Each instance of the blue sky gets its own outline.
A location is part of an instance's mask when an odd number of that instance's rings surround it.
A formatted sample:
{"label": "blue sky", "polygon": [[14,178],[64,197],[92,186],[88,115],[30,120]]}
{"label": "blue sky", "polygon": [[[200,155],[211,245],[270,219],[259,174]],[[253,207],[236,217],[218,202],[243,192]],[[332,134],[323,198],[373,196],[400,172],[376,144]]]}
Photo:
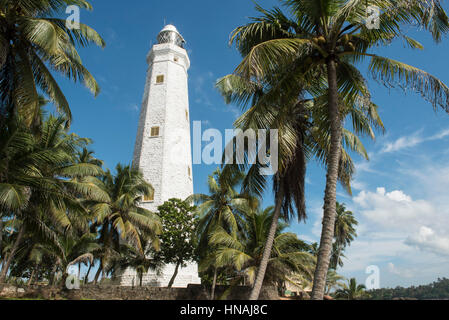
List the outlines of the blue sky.
{"label": "blue sky", "polygon": [[[441,111],[436,112],[417,94],[386,88],[370,79],[369,84],[374,100],[380,107],[381,116],[388,132],[374,141],[364,140],[371,159],[370,163],[355,156],[358,171],[353,184],[354,194],[352,198],[339,189],[339,200],[355,213],[360,225],[358,229],[359,237],[348,250],[345,266],[341,271],[347,277],[356,277],[360,283],[366,280],[365,268],[371,265],[380,267],[381,287],[429,283],[439,277],[449,276],[446,265],[449,261],[449,165],[449,116]],[[83,87],[61,79],[62,87],[71,105],[74,120],[72,130],[81,136],[92,138],[94,152],[112,169],[118,162],[127,163],[131,162],[147,67],[145,58],[164,22],[174,24],[187,40],[187,48],[191,61],[189,76],[191,120],[203,122],[203,128],[216,128],[222,131],[232,127],[232,123],[239,114],[239,109],[234,106],[226,106],[213,86],[216,79],[232,72],[240,61],[238,53],[227,44],[230,32],[237,26],[246,23],[249,17],[256,15],[253,2],[248,0],[209,1],[201,0],[189,1],[133,0],[124,5],[120,1],[93,0],[93,12],[82,11],[81,20],[95,28],[106,40],[107,46],[104,50],[92,47],[80,50],[84,63],[102,86],[102,93],[96,99]],[[449,84],[447,55],[449,44],[446,38],[441,44],[434,44],[427,34],[410,29],[410,33],[425,45],[424,51],[412,51],[399,42],[378,50],[378,53],[422,68]],[[308,169],[307,202],[309,218],[306,224],[292,224],[292,230],[308,241],[319,241],[325,173],[322,167],[311,162]],[[193,167],[195,192],[206,192],[206,179],[216,166],[197,165]],[[279,3],[274,0],[265,0],[258,3],[267,8]],[[268,206],[273,200],[268,194],[264,201]]]}

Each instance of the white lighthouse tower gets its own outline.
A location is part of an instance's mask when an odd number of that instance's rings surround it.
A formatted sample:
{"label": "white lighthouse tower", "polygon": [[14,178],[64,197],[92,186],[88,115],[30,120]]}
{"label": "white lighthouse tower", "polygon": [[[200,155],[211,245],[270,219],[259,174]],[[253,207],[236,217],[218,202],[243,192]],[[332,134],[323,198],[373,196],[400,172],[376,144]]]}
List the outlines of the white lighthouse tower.
{"label": "white lighthouse tower", "polygon": [[[143,199],[142,207],[157,213],[157,208],[166,201],[172,198],[184,199],[193,194],[192,160],[191,153],[189,104],[188,93],[188,70],[190,66],[190,60],[184,47],[185,41],[174,25],[166,25],[157,37],[158,44],[154,45],[146,58],[149,65],[139,123],[133,161],[133,165],[139,168],[143,173],[145,180],[152,184],[155,191],[154,198]],[[196,263],[192,263],[180,270],[172,287],[185,287],[189,284],[201,284]],[[167,286],[176,266],[169,265],[158,275],[150,272],[143,277],[143,284],[162,287]],[[128,286],[139,282],[135,270],[126,270],[120,277],[121,285]]]}

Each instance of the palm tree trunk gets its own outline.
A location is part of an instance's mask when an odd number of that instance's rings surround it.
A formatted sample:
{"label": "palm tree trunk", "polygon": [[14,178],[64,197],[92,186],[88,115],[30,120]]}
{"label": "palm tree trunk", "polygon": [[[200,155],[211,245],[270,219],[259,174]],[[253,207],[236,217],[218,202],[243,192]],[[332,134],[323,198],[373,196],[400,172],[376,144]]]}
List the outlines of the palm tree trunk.
{"label": "palm tree trunk", "polygon": [[335,255],[335,261],[333,265],[331,265],[331,268],[335,270],[336,271],[339,265],[340,258],[342,253],[340,252],[342,252],[338,245],[337,246],[337,247]]}
{"label": "palm tree trunk", "polygon": [[139,275],[139,287],[142,287],[143,285],[143,272],[139,272],[138,277]]}
{"label": "palm tree trunk", "polygon": [[330,153],[328,158],[327,169],[326,187],[324,201],[324,209],[321,238],[313,284],[312,300],[323,300],[326,278],[329,266],[334,234],[334,229],[336,214],[336,193],[339,170],[339,164],[341,156],[342,125],[339,113],[338,102],[338,98],[337,75],[335,58],[331,56],[328,60],[327,64],[329,89],[329,113],[331,129],[331,138]]}
{"label": "palm tree trunk", "polygon": [[94,282],[94,284],[97,284],[98,280],[99,277],[102,271],[102,265],[100,262],[100,265],[95,275]]}
{"label": "palm tree trunk", "polygon": [[180,263],[178,262],[176,265],[175,271],[172,277],[169,282],[168,287],[169,288],[171,288],[172,287],[174,282],[179,270]]}
{"label": "palm tree trunk", "polygon": [[[3,258],[2,253],[2,249],[3,233],[3,219],[4,218],[0,217],[0,256],[2,256],[2,258]],[[1,264],[1,263],[3,259],[2,259],[0,259],[0,266]]]}
{"label": "palm tree trunk", "polygon": [[214,270],[214,274],[213,281],[211,291],[211,300],[215,300],[215,291],[217,279],[217,270],[216,266]]}
{"label": "palm tree trunk", "polygon": [[276,205],[273,217],[272,222],[266,242],[262,258],[257,274],[254,286],[251,292],[249,299],[253,301],[258,300],[261,291],[265,276],[266,271],[271,254],[275,236],[278,225],[283,197],[282,186],[276,196]]}
{"label": "palm tree trunk", "polygon": [[92,263],[90,263],[89,266],[87,273],[84,280],[84,284],[88,284],[88,277],[90,273],[92,267]]}
{"label": "palm tree trunk", "polygon": [[[61,281],[59,285],[63,287],[61,288],[67,289],[67,285],[66,283],[69,276],[70,275],[66,272],[64,272],[62,276]],[[66,270],[68,268],[65,268],[62,270]]]}
{"label": "palm tree trunk", "polygon": [[55,263],[52,269],[51,273],[51,277],[49,281],[49,285],[52,286],[54,286],[56,277],[57,270],[57,266],[59,266]]}
{"label": "palm tree trunk", "polygon": [[32,269],[32,272],[29,279],[27,286],[30,287],[34,279],[35,273],[36,273],[37,265],[36,267]]}
{"label": "palm tree trunk", "polygon": [[0,283],[4,283],[6,279],[7,272],[11,264],[15,254],[22,240],[25,228],[23,224],[22,224],[19,230],[19,232],[16,241],[15,241],[7,260],[1,271],[0,278]]}

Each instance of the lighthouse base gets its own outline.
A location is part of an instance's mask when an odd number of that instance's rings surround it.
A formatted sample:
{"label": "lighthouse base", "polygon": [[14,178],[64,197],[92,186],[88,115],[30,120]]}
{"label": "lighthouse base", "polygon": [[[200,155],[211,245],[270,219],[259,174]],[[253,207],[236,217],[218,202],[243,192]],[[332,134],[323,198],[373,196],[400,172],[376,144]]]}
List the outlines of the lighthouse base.
{"label": "lighthouse base", "polygon": [[[142,276],[142,286],[163,287],[167,287],[175,271],[176,266],[171,264],[165,266],[159,274],[153,271],[150,271]],[[175,288],[187,288],[191,284],[201,284],[201,280],[198,275],[198,267],[196,263],[190,263],[184,268],[180,267],[172,287]],[[135,270],[130,267],[117,275],[116,280],[117,284],[124,287],[139,286],[140,282],[139,276]]]}

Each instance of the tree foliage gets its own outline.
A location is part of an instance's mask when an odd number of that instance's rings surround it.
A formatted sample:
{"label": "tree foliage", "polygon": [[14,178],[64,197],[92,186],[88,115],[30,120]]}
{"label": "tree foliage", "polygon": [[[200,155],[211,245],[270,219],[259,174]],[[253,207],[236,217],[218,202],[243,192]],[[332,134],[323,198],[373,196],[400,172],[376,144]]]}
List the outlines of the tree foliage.
{"label": "tree foliage", "polygon": [[335,297],[338,299],[347,300],[354,300],[365,299],[370,296],[369,295],[366,291],[366,289],[365,285],[361,284],[357,284],[356,279],[354,278],[350,278],[352,279],[349,279],[347,284],[344,284],[342,288],[337,290],[335,293]]}
{"label": "tree foliage", "polygon": [[88,26],[81,23],[78,29],[70,29],[66,27],[66,20],[54,17],[65,12],[67,6],[74,5],[91,11],[92,7],[86,0],[1,0],[0,6],[0,120],[18,113],[23,116],[25,123],[29,126],[38,126],[40,118],[39,94],[43,93],[55,106],[57,111],[63,115],[67,121],[71,122],[71,111],[66,98],[54,77],[55,72],[75,81],[80,81],[96,95],[99,93],[100,89],[96,81],[83,64],[81,58],[76,49],[77,45],[83,47],[94,44],[104,48],[105,42],[97,32]]}
{"label": "tree foliage", "polygon": [[182,266],[186,262],[195,260],[195,254],[196,244],[195,233],[198,223],[198,219],[194,214],[196,208],[187,202],[179,199],[170,199],[162,205],[158,207],[158,214],[161,220],[162,227],[162,231],[159,237],[161,241],[161,248],[159,254],[165,263],[180,263]]}
{"label": "tree foliage", "polygon": [[158,207],[158,213],[161,220],[162,227],[162,231],[159,237],[161,241],[160,251],[156,253],[155,260],[160,260],[167,264],[174,264],[176,269],[172,279],[170,282],[169,287],[173,284],[179,267],[185,267],[187,262],[196,260],[196,251],[197,245],[195,236],[195,232],[198,224],[198,219],[194,213],[196,208],[188,202],[177,199],[170,199],[162,205]]}
{"label": "tree foliage", "polygon": [[404,299],[433,300],[445,300],[449,299],[449,279],[445,278],[439,278],[431,284],[425,285],[413,286],[406,288],[399,286],[395,288],[383,288],[375,290],[370,290],[369,292],[371,300],[381,300]]}
{"label": "tree foliage", "polygon": [[[417,25],[429,30],[436,42],[449,31],[449,21],[440,1],[415,0],[403,2],[384,0],[319,0],[315,1],[301,0],[284,0],[279,2],[285,7],[287,14],[277,7],[267,11],[256,4],[256,8],[260,15],[245,25],[238,27],[232,32],[230,43],[235,45],[244,58],[235,70],[234,75],[246,80],[245,88],[228,97],[244,104],[253,103],[252,94],[247,94],[243,91],[257,90],[259,98],[263,92],[263,98],[256,102],[260,105],[269,98],[286,97],[295,100],[306,93],[316,99],[321,96],[326,104],[329,134],[323,137],[328,138],[329,146],[326,161],[327,173],[324,203],[324,216],[316,272],[314,279],[313,299],[323,299],[326,276],[329,268],[335,222],[337,181],[340,175],[340,165],[345,156],[341,149],[345,120],[349,115],[345,110],[361,100],[370,103],[371,97],[365,78],[359,70],[362,62],[367,62],[369,75],[388,86],[414,90],[431,103],[434,109],[441,108],[445,111],[449,112],[449,88],[440,80],[425,71],[398,61],[371,53],[375,47],[386,44],[396,39],[404,39],[408,45],[414,49],[421,49],[422,45],[404,34],[404,26]],[[379,28],[368,28],[366,21],[367,6],[376,6],[381,10]],[[355,131],[360,128],[355,124]]]}

